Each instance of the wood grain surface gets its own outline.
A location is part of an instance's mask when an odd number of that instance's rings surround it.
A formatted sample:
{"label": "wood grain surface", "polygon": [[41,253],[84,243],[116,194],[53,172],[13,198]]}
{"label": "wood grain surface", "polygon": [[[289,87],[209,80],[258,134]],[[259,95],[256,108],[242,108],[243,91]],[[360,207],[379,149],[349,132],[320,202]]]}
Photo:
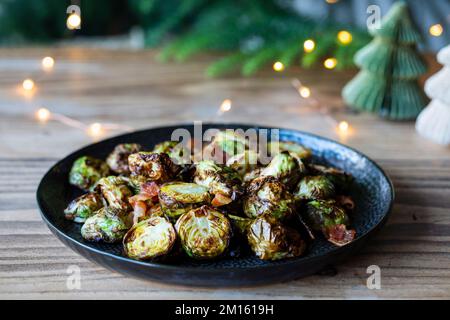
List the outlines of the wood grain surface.
{"label": "wood grain surface", "polygon": [[[357,299],[388,298],[450,298],[450,149],[433,144],[417,135],[412,122],[395,123],[381,120],[374,116],[352,113],[345,108],[340,97],[341,87],[351,78],[355,71],[346,72],[293,69],[283,73],[275,73],[268,69],[251,78],[242,78],[237,75],[213,80],[204,77],[203,70],[212,57],[204,55],[184,64],[173,63],[165,64],[156,63],[154,51],[134,52],[68,48],[0,49],[0,298],[17,298],[158,299],[264,299],[353,298]],[[360,150],[378,162],[392,178],[396,191],[396,201],[391,218],[385,228],[359,253],[336,267],[336,271],[275,285],[235,289],[182,287],[131,279],[93,264],[64,246],[50,232],[41,220],[35,200],[35,191],[40,178],[51,165],[72,151],[92,142],[92,138],[82,131],[54,122],[40,124],[33,117],[34,110],[42,106],[85,122],[116,122],[138,129],[193,120],[252,123],[305,130],[337,140]],[[351,125],[351,131],[345,136],[339,134],[332,123],[300,97],[290,84],[292,77],[297,77],[310,87],[314,96],[339,120],[347,120]],[[366,285],[368,265],[378,265],[381,269],[381,290],[369,290]],[[77,264],[81,269],[81,290],[67,289],[67,268]],[[51,54],[57,61],[52,73],[39,72],[40,58]],[[20,88],[20,82],[27,77],[33,77],[37,87],[33,95],[25,95]],[[233,100],[232,110],[220,116],[216,115],[219,105],[226,97]],[[440,67],[431,59],[431,73]],[[121,132],[106,132],[104,136],[114,135]]]}

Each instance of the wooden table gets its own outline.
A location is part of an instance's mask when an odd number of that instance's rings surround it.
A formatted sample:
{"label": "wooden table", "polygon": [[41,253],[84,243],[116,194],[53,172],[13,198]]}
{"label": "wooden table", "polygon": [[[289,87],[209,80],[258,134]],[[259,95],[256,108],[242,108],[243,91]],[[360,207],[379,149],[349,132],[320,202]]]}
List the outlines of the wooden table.
{"label": "wooden table", "polygon": [[[230,77],[212,80],[203,77],[203,70],[212,57],[200,57],[188,63],[161,64],[154,61],[155,52],[104,51],[71,48],[0,49],[0,298],[46,298],[189,299],[216,298],[226,299],[371,298],[450,298],[450,149],[433,144],[417,135],[412,122],[398,123],[383,121],[372,115],[353,114],[345,109],[340,97],[340,88],[355,72],[293,69],[282,74],[267,70],[252,78]],[[59,159],[79,147],[91,143],[92,138],[82,131],[54,122],[39,124],[32,114],[40,106],[85,122],[113,122],[131,126],[137,129],[196,120],[222,122],[233,121],[300,129],[341,141],[360,150],[380,163],[394,181],[397,196],[392,217],[384,229],[358,254],[337,267],[337,275],[319,275],[276,285],[236,289],[212,289],[172,286],[128,278],[93,264],[64,246],[50,232],[41,220],[35,200],[36,187],[44,172]],[[335,119],[348,121],[351,125],[350,134],[342,135],[317,110],[301,99],[290,83],[292,77],[300,78],[322,104],[329,106]],[[369,290],[366,286],[368,265],[378,265],[381,269],[381,290]],[[67,290],[67,268],[77,264],[81,269],[81,290]],[[40,59],[47,55],[55,56],[56,66],[52,73],[38,72]],[[19,87],[25,77],[35,78],[37,88],[33,95],[25,94]],[[218,107],[225,98],[233,99],[232,110],[217,117]],[[113,135],[119,132],[108,132],[104,135]],[[434,63],[433,71],[440,67]]]}

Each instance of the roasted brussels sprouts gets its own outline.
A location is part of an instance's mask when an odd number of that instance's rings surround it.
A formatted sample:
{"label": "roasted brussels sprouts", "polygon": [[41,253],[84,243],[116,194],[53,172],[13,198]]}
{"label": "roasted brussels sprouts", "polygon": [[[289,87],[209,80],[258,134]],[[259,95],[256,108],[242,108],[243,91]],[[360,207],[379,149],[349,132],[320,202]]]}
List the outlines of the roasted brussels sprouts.
{"label": "roasted brussels sprouts", "polygon": [[333,183],[325,176],[306,176],[301,179],[298,185],[296,192],[294,194],[295,198],[300,200],[304,200],[327,199],[332,198],[335,194],[335,189]]}
{"label": "roasted brussels sprouts", "polygon": [[293,215],[295,202],[293,196],[287,191],[285,186],[277,179],[271,176],[259,177],[255,179],[248,185],[246,197],[244,198],[243,209],[247,217],[254,218],[264,215],[273,219],[282,221],[287,219]]}
{"label": "roasted brussels sprouts", "polygon": [[267,149],[270,155],[274,156],[280,152],[287,151],[292,156],[299,159],[304,160],[308,160],[310,159],[312,155],[311,150],[300,145],[296,143],[287,141],[282,141],[284,142],[278,141],[280,142],[269,142],[267,146]]}
{"label": "roasted brussels sprouts", "polygon": [[178,182],[170,182],[161,186],[159,193],[159,201],[161,206],[162,212],[170,218],[177,218],[192,209],[209,203],[211,199],[207,188],[203,186],[194,183]]}
{"label": "roasted brussels sprouts", "polygon": [[216,134],[213,140],[209,145],[205,147],[204,154],[207,155],[211,155],[213,160],[223,165],[229,158],[242,153],[247,149],[247,143],[245,137],[237,133],[233,130],[224,130],[226,131],[221,131]]}
{"label": "roasted brussels sprouts", "polygon": [[103,161],[89,156],[84,156],[79,158],[74,162],[69,175],[69,183],[80,188],[84,190],[89,190],[97,181],[103,177],[107,176],[109,173],[109,168],[107,164]]}
{"label": "roasted brussels sprouts", "polygon": [[353,181],[353,177],[345,172],[336,168],[323,166],[321,165],[312,164],[308,166],[308,171],[313,175],[323,175],[327,177],[331,181],[335,187],[337,193],[345,193],[349,190],[351,185]]}
{"label": "roasted brussels sprouts", "polygon": [[228,247],[231,235],[231,225],[228,219],[220,212],[208,206],[202,206],[202,207],[194,209],[182,215],[176,223],[175,228],[181,241],[181,244],[185,252],[191,257],[195,259],[211,259],[220,256]]}
{"label": "roasted brussels sprouts", "polygon": [[287,152],[281,152],[275,156],[267,166],[260,171],[260,176],[272,176],[279,179],[283,183],[289,187],[293,187],[299,180],[301,176],[306,170],[301,160],[297,159],[293,157]]}
{"label": "roasted brussels sprouts", "polygon": [[300,235],[296,230],[283,225],[281,223],[273,221],[264,216],[262,216],[254,220],[250,226],[247,235],[250,246],[257,257],[263,260],[279,260],[279,259],[295,257],[302,255],[305,250],[306,246]]}
{"label": "roasted brussels sprouts", "polygon": [[93,215],[97,210],[101,209],[104,205],[103,201],[101,196],[96,193],[92,192],[83,195],[73,200],[64,211],[66,219],[71,220],[78,223],[82,223],[86,221],[86,219]]}
{"label": "roasted brussels sprouts", "polygon": [[160,207],[158,202],[158,198],[159,186],[153,181],[148,181],[141,184],[139,188],[139,193],[129,198],[129,202],[133,209],[133,224],[137,223],[142,220],[154,215],[163,215],[159,213]]}
{"label": "roasted brussels sprouts", "polygon": [[246,234],[247,231],[249,227],[253,220],[248,218],[238,216],[229,214],[227,216],[235,230],[236,230],[241,234]]}
{"label": "roasted brussels sprouts", "polygon": [[349,218],[343,209],[337,205],[337,203],[333,200],[314,200],[307,203],[306,210],[306,221],[311,228],[316,231],[321,231],[328,240],[334,244],[340,246],[344,245],[352,241],[355,236],[355,230],[347,230],[346,226],[349,226]]}
{"label": "roasted brussels sprouts", "polygon": [[123,239],[124,250],[126,255],[131,258],[141,260],[145,260],[155,258],[167,254],[172,248],[176,240],[176,234],[173,226],[165,217],[153,216],[134,225],[126,234]]}
{"label": "roasted brussels sprouts", "polygon": [[126,211],[129,211],[131,208],[128,200],[133,194],[129,188],[126,180],[119,176],[109,176],[101,179],[97,182],[95,189],[100,191],[103,196],[106,200],[109,206]]}
{"label": "roasted brussels sprouts", "polygon": [[130,154],[136,153],[142,150],[141,145],[132,143],[125,144],[121,144],[117,145],[107,158],[106,161],[111,170],[119,174],[129,174],[128,158]]}
{"label": "roasted brussels sprouts", "polygon": [[154,153],[164,153],[168,155],[175,164],[185,164],[190,162],[191,157],[188,149],[182,146],[179,142],[175,141],[164,141],[164,142],[157,144],[152,151]]}
{"label": "roasted brussels sprouts", "polygon": [[240,188],[241,180],[239,174],[234,170],[223,165],[216,164],[211,160],[205,160],[200,162],[196,166],[196,171],[194,177],[194,182],[207,188],[215,196],[211,203],[215,207],[226,205],[237,199],[241,192]]}
{"label": "roasted brussels sprouts", "polygon": [[257,168],[258,164],[258,155],[255,151],[248,150],[247,151],[229,158],[226,164],[229,167],[235,170],[242,178],[246,174]]}
{"label": "roasted brussels sprouts", "polygon": [[130,170],[132,175],[141,175],[146,177],[152,180],[152,181],[165,182],[175,177],[179,170],[178,166],[174,164],[168,155],[163,153],[139,152],[130,155],[128,159]]}
{"label": "roasted brussels sprouts", "polygon": [[85,240],[98,242],[99,241],[110,243],[120,242],[127,231],[128,227],[124,219],[127,215],[123,212],[111,207],[103,207],[92,216],[87,219],[81,229],[81,235]]}
{"label": "roasted brussels sprouts", "polygon": [[243,178],[244,183],[248,183],[255,179],[255,178],[259,177],[261,172],[264,168],[260,167],[259,167],[245,174]]}

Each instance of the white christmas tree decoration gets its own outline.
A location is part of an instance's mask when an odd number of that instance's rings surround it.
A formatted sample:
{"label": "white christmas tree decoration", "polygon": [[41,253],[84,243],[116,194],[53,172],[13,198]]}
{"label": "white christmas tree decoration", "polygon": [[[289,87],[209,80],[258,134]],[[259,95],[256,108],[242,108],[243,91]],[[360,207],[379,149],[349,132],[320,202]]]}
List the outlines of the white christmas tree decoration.
{"label": "white christmas tree decoration", "polygon": [[444,145],[450,145],[450,45],[445,47],[438,53],[437,58],[438,62],[444,65],[442,69],[427,80],[425,84],[425,92],[432,100],[424,110],[419,115],[416,122],[416,130],[423,136],[437,143]]}

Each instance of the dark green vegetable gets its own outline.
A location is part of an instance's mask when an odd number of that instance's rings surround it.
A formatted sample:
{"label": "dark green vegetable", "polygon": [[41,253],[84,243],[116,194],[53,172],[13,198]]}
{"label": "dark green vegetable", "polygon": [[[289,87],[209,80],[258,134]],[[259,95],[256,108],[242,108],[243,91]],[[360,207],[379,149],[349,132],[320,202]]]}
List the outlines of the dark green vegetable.
{"label": "dark green vegetable", "polygon": [[141,145],[133,143],[129,143],[125,144],[121,144],[117,145],[107,158],[106,162],[112,171],[119,174],[129,174],[128,158],[130,154],[137,153],[142,149]]}
{"label": "dark green vegetable", "polygon": [[71,220],[78,223],[82,223],[86,221],[86,219],[93,215],[97,210],[101,209],[104,205],[103,201],[101,196],[96,193],[92,192],[83,195],[73,200],[64,211],[66,219]]}
{"label": "dark green vegetable", "polygon": [[191,257],[195,259],[210,259],[215,258],[223,254],[229,245],[231,234],[231,225],[228,219],[220,212],[208,206],[202,206],[202,207],[194,209],[182,215],[176,223],[175,228],[181,241],[181,244],[185,252]]}
{"label": "dark green vegetable", "polygon": [[122,210],[127,211],[132,210],[128,200],[133,194],[129,188],[127,182],[124,178],[117,176],[109,176],[101,179],[97,182],[95,189],[100,191],[100,192],[106,200],[109,206]]}
{"label": "dark green vegetable", "polygon": [[103,161],[89,156],[84,156],[79,158],[74,162],[69,175],[69,183],[80,188],[84,190],[89,190],[97,181],[103,177],[107,176],[109,173],[109,168],[107,164]]}
{"label": "dark green vegetable", "polygon": [[306,168],[300,160],[293,157],[287,152],[281,152],[273,157],[270,163],[264,168],[260,171],[260,176],[272,176],[279,179],[283,183],[289,187],[293,187],[299,180],[302,175],[306,172]]}
{"label": "dark green vegetable", "polygon": [[243,177],[248,173],[257,168],[258,164],[258,155],[255,151],[248,150],[244,152],[236,155],[229,158],[226,164],[229,167],[233,169],[242,177]]}
{"label": "dark green vegetable", "polygon": [[336,168],[323,166],[321,165],[312,164],[308,166],[308,171],[313,175],[323,175],[327,177],[331,181],[335,187],[337,193],[344,193],[348,192],[350,188],[353,181],[353,177],[345,172]]}
{"label": "dark green vegetable", "polygon": [[306,245],[297,231],[263,216],[254,220],[250,226],[247,235],[249,244],[257,257],[263,260],[277,260],[287,258],[298,257],[304,253]]}
{"label": "dark green vegetable", "polygon": [[335,189],[333,183],[325,176],[306,176],[301,179],[294,195],[296,199],[304,200],[327,199],[331,198],[335,196]]}
{"label": "dark green vegetable", "polygon": [[279,153],[285,151],[289,152],[290,155],[296,158],[303,160],[303,161],[308,160],[311,158],[312,154],[311,150],[300,145],[296,143],[287,141],[281,141],[277,142],[269,142],[267,146],[267,149],[270,155],[274,156]]}
{"label": "dark green vegetable", "polygon": [[183,147],[183,145],[176,141],[164,141],[164,142],[157,144],[152,151],[154,153],[164,153],[168,155],[174,163],[179,165],[184,164],[190,163],[191,157],[187,148]]}
{"label": "dark green vegetable", "polygon": [[134,259],[145,260],[154,258],[165,255],[170,252],[176,241],[176,233],[174,228],[170,222],[166,218],[157,216],[153,216],[136,224],[125,234],[123,241],[124,251],[127,256]]}
{"label": "dark green vegetable", "polygon": [[229,219],[232,225],[240,234],[245,235],[246,235],[247,232],[249,227],[253,221],[252,219],[247,218],[229,214],[227,216]]}
{"label": "dark green vegetable", "polygon": [[129,165],[130,170],[132,175],[141,175],[150,179],[153,181],[157,181],[162,183],[173,179],[180,170],[179,166],[175,165],[167,154],[165,153],[138,152],[130,155],[128,159]]}
{"label": "dark green vegetable", "polygon": [[109,243],[113,243],[120,242],[129,228],[124,220],[127,215],[123,212],[114,208],[108,207],[103,207],[92,216],[87,219],[81,229],[81,235],[85,240],[98,242],[101,241]]}

